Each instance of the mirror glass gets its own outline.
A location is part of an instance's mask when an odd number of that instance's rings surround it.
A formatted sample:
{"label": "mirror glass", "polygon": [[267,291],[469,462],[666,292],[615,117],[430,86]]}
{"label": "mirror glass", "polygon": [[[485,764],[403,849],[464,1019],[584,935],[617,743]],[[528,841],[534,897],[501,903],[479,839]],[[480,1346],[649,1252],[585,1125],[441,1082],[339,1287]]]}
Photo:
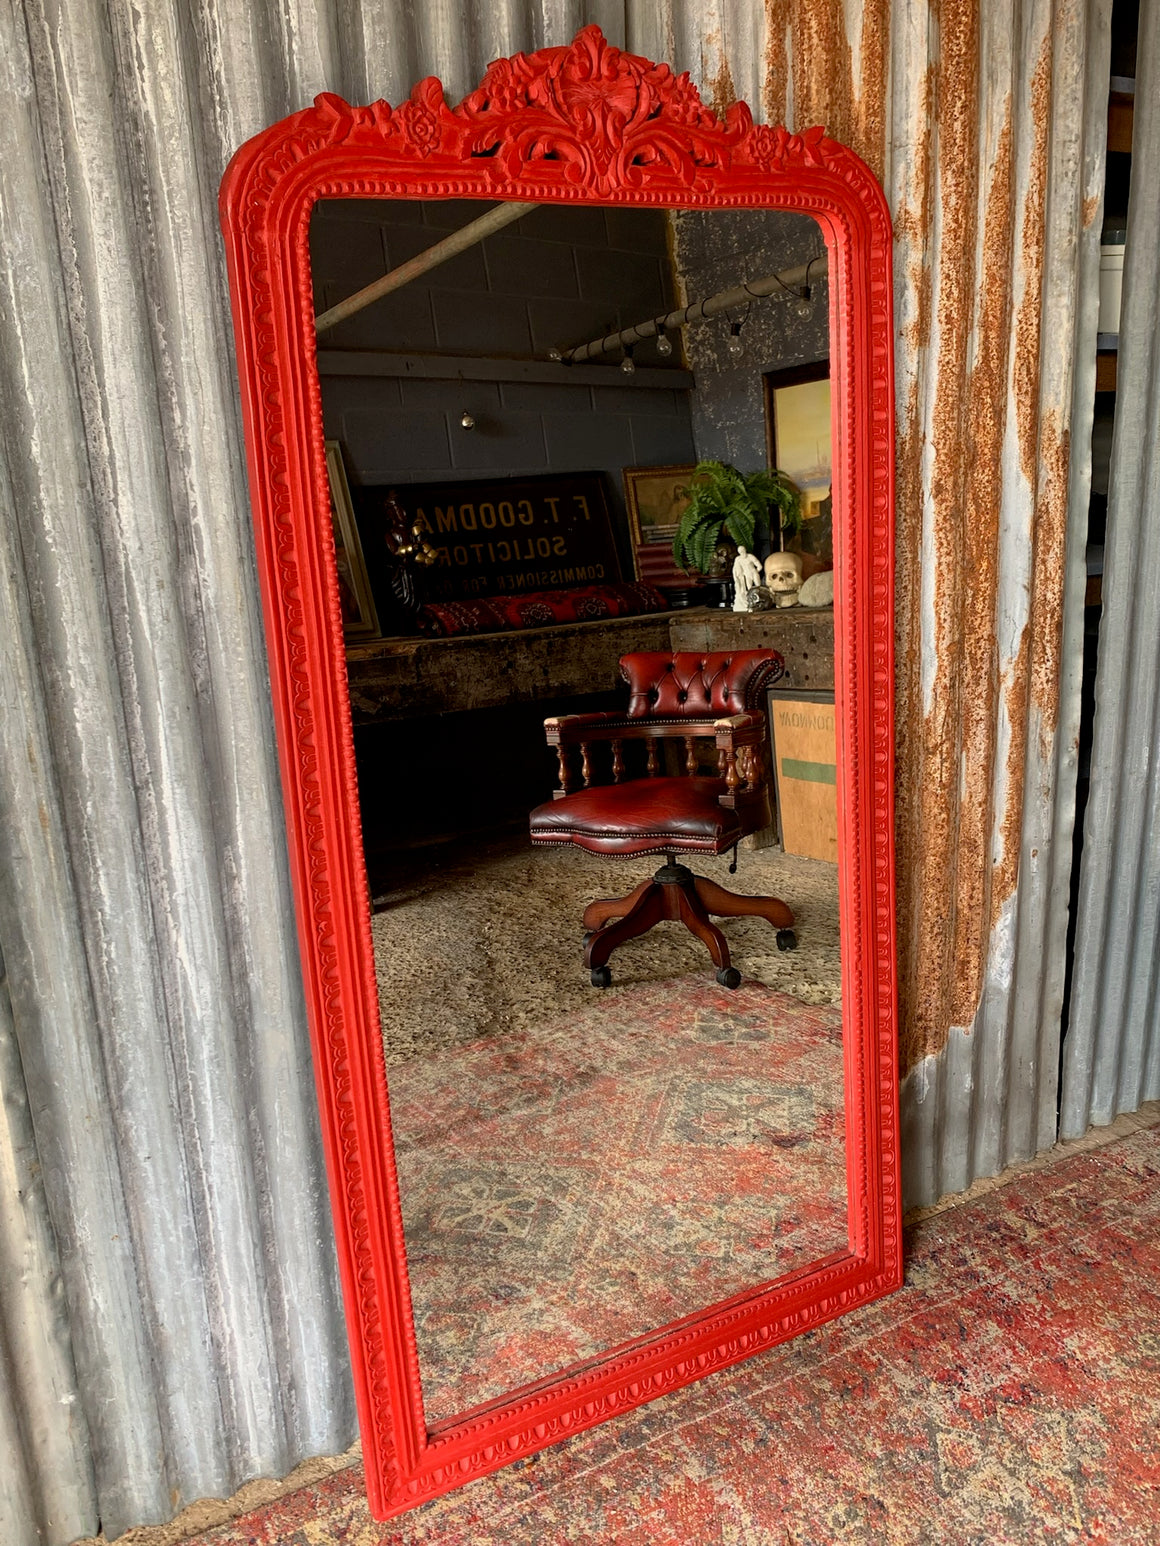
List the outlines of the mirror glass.
{"label": "mirror glass", "polygon": [[[540,206],[407,283],[319,334],[319,359],[381,1019],[424,1403],[430,1426],[847,1250],[834,690],[833,513],[830,500],[829,305],[822,234],[809,217],[769,211],[680,211]],[[743,650],[778,651],[786,671],[745,706],[762,719],[736,764],[743,788],[768,787],[772,817],[722,853],[680,851],[675,861],[732,892],[781,899],[793,926],[762,915],[718,918],[740,985],[723,984],[705,943],[679,921],[663,921],[613,950],[604,988],[584,961],[586,907],[647,883],[666,854],[592,852],[569,839],[532,845],[529,818],[560,789],[560,763],[544,720],[626,712],[630,695],[617,663],[637,651],[733,656]],[[313,214],[310,255],[318,313],[430,249],[492,207],[471,201],[323,200]],[[777,466],[800,500],[800,528],[757,520],[755,610],[735,611],[737,547],[727,534],[682,568],[672,543],[705,460],[751,474]],[[681,734],[565,748],[575,786],[603,787],[691,778],[727,795],[730,751],[715,738],[716,708],[691,740]],[[552,356],[721,295],[748,281],[754,293],[687,324],[572,364]]]}

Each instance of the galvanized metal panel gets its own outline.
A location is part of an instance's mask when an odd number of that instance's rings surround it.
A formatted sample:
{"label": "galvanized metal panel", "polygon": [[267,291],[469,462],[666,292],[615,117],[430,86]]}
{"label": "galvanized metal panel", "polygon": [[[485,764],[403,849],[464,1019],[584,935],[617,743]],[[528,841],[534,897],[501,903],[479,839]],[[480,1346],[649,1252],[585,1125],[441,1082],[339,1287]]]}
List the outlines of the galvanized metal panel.
{"label": "galvanized metal panel", "polygon": [[[19,1051],[60,1261],[81,1407],[92,1447],[70,1474],[39,1474],[38,1525],[48,1540],[74,1535],[78,1497],[109,1532],[168,1517],[185,1502],[350,1443],[353,1417],[293,939],[216,227],[216,166],[206,176],[174,15],[73,5],[9,15],[5,57],[24,60],[19,110],[4,114],[0,193],[4,203],[2,395],[13,587],[3,632],[6,727],[2,789],[5,861],[0,917]],[[12,1353],[24,1386],[59,1378],[27,1337]],[[60,1439],[80,1422],[62,1406]]]}
{"label": "galvanized metal panel", "polygon": [[598,20],[612,40],[690,70],[711,102],[743,96],[766,121],[824,122],[882,174],[896,219],[899,419],[899,814],[909,1198],[923,1201],[1050,1140],[1077,710],[1078,530],[1086,508],[1090,409],[1094,287],[1109,0],[931,7],[845,0],[629,0],[403,4],[398,0],[130,4],[130,0],[10,0],[0,17],[10,105],[0,124],[0,428],[5,452],[4,739],[0,755],[0,938],[9,969],[14,1037],[0,1071],[10,1118],[8,1182],[38,1162],[44,1199],[7,1215],[0,1247],[25,1265],[20,1302],[4,1297],[3,1356],[15,1397],[0,1409],[6,1543],[62,1542],[101,1519],[109,1533],[348,1442],[353,1428],[292,933],[214,204],[220,171],[238,143],[321,90],[397,101],[430,72],[461,96],[493,55],[567,41],[582,23]]}
{"label": "galvanized metal panel", "polygon": [[1160,6],[1151,3],[1141,10],[1129,209],[1111,466],[1090,788],[1080,878],[1073,998],[1065,1050],[1061,1132],[1074,1137],[1160,1095],[1160,766],[1160,339]]}

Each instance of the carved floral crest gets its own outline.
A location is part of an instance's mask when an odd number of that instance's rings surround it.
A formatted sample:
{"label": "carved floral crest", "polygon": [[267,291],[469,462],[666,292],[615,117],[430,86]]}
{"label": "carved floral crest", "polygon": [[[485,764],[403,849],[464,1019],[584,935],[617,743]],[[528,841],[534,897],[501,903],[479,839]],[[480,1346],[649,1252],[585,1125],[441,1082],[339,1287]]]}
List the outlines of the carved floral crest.
{"label": "carved floral crest", "polygon": [[597,25],[585,27],[570,44],[493,62],[480,85],[455,109],[448,106],[438,79],[423,79],[398,109],[381,102],[355,109],[331,93],[318,97],[315,107],[330,120],[332,140],[366,144],[371,137],[384,149],[394,148],[409,159],[492,162],[507,182],[534,169],[538,182],[554,173],[566,183],[583,185],[597,195],[642,184],[646,167],[652,184],[658,175],[690,188],[701,169],[784,171],[788,164],[820,166],[844,151],[819,126],[793,136],[782,127],[755,125],[745,103],[732,104],[721,118],[704,104],[689,75],[610,46]]}

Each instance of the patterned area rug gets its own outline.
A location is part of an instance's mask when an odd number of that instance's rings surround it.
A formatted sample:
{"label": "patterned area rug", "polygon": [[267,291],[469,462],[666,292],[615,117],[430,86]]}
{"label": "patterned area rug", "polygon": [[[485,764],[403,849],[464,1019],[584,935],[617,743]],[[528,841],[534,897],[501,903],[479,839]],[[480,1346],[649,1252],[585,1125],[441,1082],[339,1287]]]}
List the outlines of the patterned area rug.
{"label": "patterned area rug", "polygon": [[[460,844],[398,856],[389,881],[382,875],[372,925],[385,1053],[389,1065],[493,1035],[505,1035],[588,1007],[594,994],[582,965],[582,911],[593,898],[626,894],[658,867],[652,858],[624,862],[572,848],[533,849],[523,829],[501,839]],[[742,893],[784,897],[795,914],[798,949],[779,952],[774,929],[762,918],[720,919],[734,963],[747,981],[757,981],[809,1003],[836,1006],[841,1002],[837,866],[766,848],[740,854],[738,875],[728,873],[729,856],[697,856],[696,871]],[[613,986],[604,996],[613,1000],[643,984],[689,975],[713,983],[713,969],[706,947],[682,925],[668,921],[616,950],[612,960]]]}
{"label": "patterned area rug", "polygon": [[357,1466],[195,1539],[199,1546],[554,1546],[579,1541],[625,1546],[825,1546],[833,1541],[868,1546],[1023,1546],[1044,1542],[1157,1543],[1160,1529],[1160,1128],[1150,1128],[1101,1149],[1068,1158],[919,1225],[908,1236],[907,1285],[893,1297],[383,1525],[369,1519]]}
{"label": "patterned area rug", "polygon": [[847,1246],[841,1014],[752,983],[730,991],[689,978],[635,985],[620,995],[593,994],[583,1009],[543,1025],[410,1061],[391,1069],[392,1114],[428,1422],[439,1421]]}

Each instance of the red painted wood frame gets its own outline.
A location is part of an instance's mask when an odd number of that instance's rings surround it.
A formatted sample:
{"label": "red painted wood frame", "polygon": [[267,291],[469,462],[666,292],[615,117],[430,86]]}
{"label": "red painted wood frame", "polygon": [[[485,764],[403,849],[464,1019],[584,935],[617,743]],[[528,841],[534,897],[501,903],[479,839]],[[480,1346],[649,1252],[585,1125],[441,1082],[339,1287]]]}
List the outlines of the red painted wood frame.
{"label": "red painted wood frame", "polygon": [[[569,45],[493,63],[479,89],[451,110],[436,79],[422,81],[402,106],[353,107],[329,94],[249,141],[228,166],[221,193],[264,610],[302,962],[371,1510],[382,1519],[784,1340],[890,1291],[901,1282],[893,841],[893,442],[891,231],[883,194],[865,163],[816,127],[801,134],[754,124],[744,103],[715,116],[686,77],[612,47],[590,26]],[[319,198],[456,198],[694,209],[774,209],[809,213],[821,226],[829,255],[833,411],[841,929],[849,1248],[616,1348],[572,1373],[566,1370],[428,1430],[425,1422],[395,1167],[360,830],[342,627],[332,543],[308,245],[310,213]]]}

